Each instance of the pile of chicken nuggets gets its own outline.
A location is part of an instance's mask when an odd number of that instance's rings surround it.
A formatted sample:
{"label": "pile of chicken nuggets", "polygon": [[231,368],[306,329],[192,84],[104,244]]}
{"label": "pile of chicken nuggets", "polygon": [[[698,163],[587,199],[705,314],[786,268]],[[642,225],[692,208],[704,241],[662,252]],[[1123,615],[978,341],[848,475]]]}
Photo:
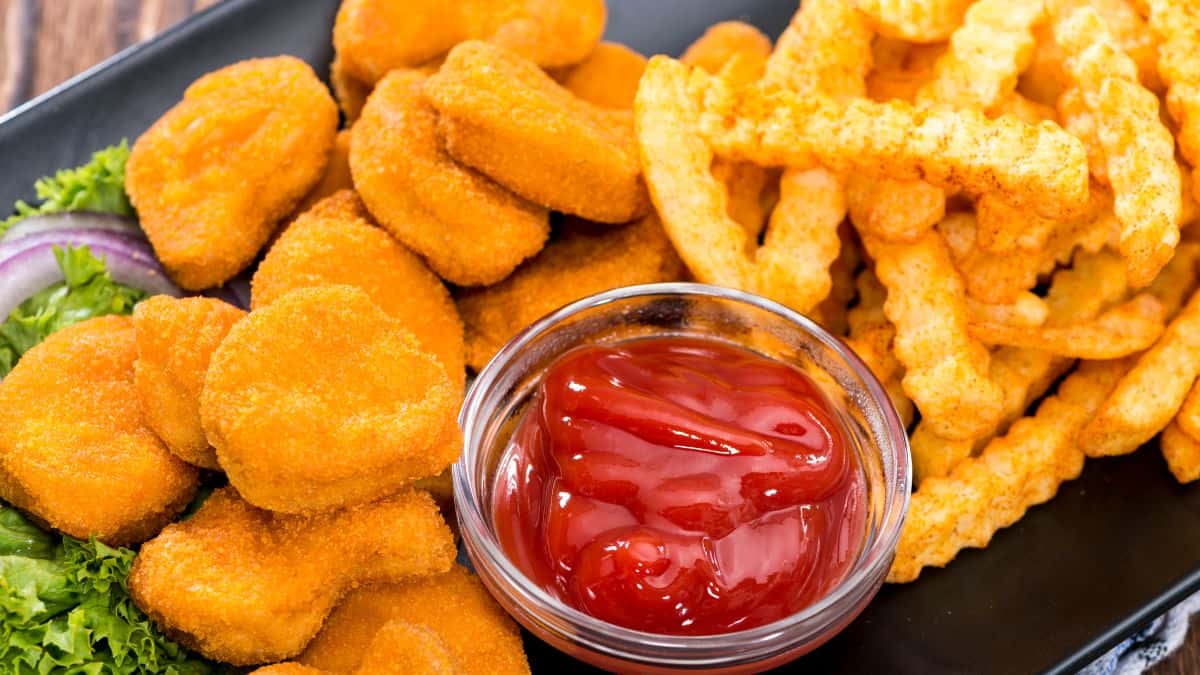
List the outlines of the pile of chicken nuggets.
{"label": "pile of chicken nuggets", "polygon": [[[478,372],[515,333],[561,305],[618,286],[690,279],[759,293],[815,318],[854,348],[879,379],[909,428],[918,483],[890,579],[899,583],[987,541],[1080,472],[1085,458],[1130,453],[1158,435],[1168,467],[1181,482],[1200,478],[1200,209],[1193,169],[1200,165],[1200,9],[1186,0],[806,0],[777,42],[739,21],[714,25],[677,60],[603,42],[604,0],[345,1],[336,19],[331,93],[306,64],[290,57],[254,59],[205,75],[134,144],[126,188],[162,265],[182,288],[201,291],[253,269],[250,311],[207,297],[148,299],[128,318],[102,317],[59,332],[31,351],[0,385],[0,496],[64,534],[141,547],[128,584],[135,601],[167,633],[209,658],[270,673],[529,672],[516,628],[471,573],[455,565],[455,542],[440,509],[451,497],[447,473],[462,447],[456,420],[468,369]],[[188,519],[172,523],[192,499],[204,470],[229,479]]]}

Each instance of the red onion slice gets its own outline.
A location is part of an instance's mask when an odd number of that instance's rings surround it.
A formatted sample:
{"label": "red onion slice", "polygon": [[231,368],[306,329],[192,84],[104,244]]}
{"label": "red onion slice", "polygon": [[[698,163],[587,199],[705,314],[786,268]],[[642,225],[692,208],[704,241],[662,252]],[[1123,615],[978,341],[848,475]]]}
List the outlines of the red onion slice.
{"label": "red onion slice", "polygon": [[131,218],[112,214],[89,212],[63,212],[30,216],[19,221],[7,230],[0,242],[10,242],[32,235],[48,232],[76,230],[89,230],[122,233],[145,238],[136,220]]}
{"label": "red onion slice", "polygon": [[[5,319],[22,303],[33,295],[58,282],[63,281],[64,277],[54,254],[54,248],[64,244],[49,242],[26,248],[0,261],[0,320]],[[123,285],[141,290],[151,295],[164,294],[179,297],[182,291],[168,280],[162,267],[154,260],[149,265],[143,260],[130,255],[129,251],[122,247],[98,244],[88,246],[92,254],[105,260],[106,266],[114,281]]]}
{"label": "red onion slice", "polygon": [[148,242],[138,236],[126,233],[89,230],[65,230],[31,234],[13,241],[0,243],[0,262],[27,250],[49,244],[65,247],[87,246],[90,248],[100,246],[124,251],[126,256],[149,265],[159,265]]}

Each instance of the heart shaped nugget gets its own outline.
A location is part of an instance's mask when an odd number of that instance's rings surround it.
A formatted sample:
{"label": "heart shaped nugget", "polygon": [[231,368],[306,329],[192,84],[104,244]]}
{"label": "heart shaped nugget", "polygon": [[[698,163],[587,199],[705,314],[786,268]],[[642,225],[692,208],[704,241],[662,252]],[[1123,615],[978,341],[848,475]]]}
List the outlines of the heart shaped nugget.
{"label": "heart shaped nugget", "polygon": [[423,349],[402,323],[386,315],[362,290],[347,285],[294,290],[236,324],[213,357],[201,397],[201,422],[231,483],[251,505],[287,513],[319,511],[365,502],[390,494],[416,480],[437,474],[453,462],[459,446],[451,441],[456,434],[457,389],[436,357]]}

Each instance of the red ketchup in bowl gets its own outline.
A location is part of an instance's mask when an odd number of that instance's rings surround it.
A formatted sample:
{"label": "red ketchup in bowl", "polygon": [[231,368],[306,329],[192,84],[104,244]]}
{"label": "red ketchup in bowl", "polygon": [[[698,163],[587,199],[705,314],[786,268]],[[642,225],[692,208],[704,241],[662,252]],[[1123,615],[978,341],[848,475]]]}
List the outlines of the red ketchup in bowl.
{"label": "red ketchup in bowl", "polygon": [[682,635],[720,634],[756,627],[790,616],[820,599],[843,579],[864,543],[867,513],[867,483],[848,437],[816,383],[795,367],[721,341],[687,337],[664,337],[581,347],[564,354],[549,367],[523,416],[518,420],[498,470],[494,494],[494,523],[501,546],[514,565],[552,596],[602,621],[646,632]]}

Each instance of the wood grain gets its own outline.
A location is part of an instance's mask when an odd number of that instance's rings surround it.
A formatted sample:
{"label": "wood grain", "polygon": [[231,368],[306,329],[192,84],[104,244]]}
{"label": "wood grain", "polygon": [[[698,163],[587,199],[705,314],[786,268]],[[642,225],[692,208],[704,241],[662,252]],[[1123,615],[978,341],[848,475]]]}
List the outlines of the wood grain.
{"label": "wood grain", "polygon": [[[10,109],[131,45],[150,38],[194,13],[217,3],[222,0],[0,0],[0,112]],[[1200,619],[1197,619],[1182,649],[1150,671],[1151,675],[1194,675],[1200,672]]]}

